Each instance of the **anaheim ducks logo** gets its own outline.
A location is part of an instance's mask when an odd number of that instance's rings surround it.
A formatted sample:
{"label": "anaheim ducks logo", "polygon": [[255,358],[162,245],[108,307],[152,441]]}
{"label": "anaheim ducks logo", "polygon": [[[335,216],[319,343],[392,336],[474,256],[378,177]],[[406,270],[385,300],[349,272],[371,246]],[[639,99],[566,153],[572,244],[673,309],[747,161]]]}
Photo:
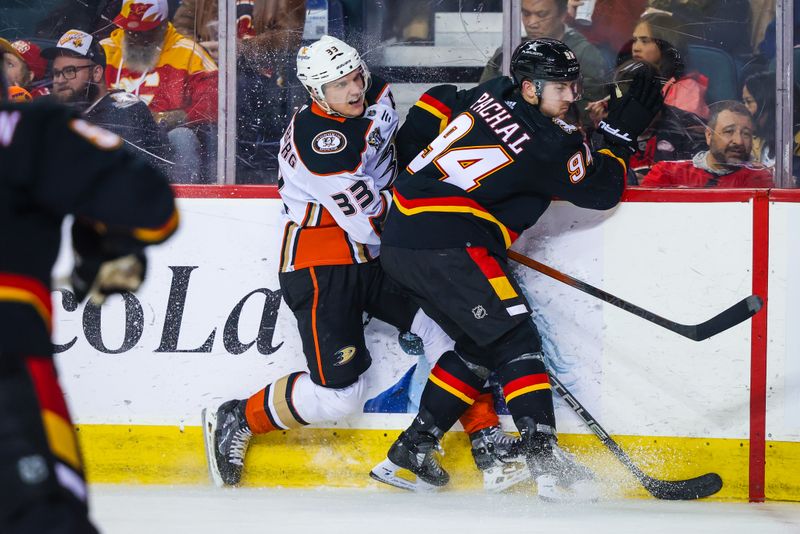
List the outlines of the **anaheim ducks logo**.
{"label": "anaheim ducks logo", "polygon": [[355,357],[357,350],[353,345],[342,348],[334,354],[336,360],[333,366],[341,366],[346,364],[351,361]]}
{"label": "anaheim ducks logo", "polygon": [[318,134],[312,141],[312,149],[319,154],[331,154],[340,152],[347,146],[347,140],[343,134],[334,130],[327,130]]}

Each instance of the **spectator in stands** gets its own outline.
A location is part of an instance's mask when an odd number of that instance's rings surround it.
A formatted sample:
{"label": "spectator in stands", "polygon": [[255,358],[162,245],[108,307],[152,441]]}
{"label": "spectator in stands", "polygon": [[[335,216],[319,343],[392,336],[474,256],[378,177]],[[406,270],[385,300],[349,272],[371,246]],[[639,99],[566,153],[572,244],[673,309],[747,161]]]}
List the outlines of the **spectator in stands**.
{"label": "spectator in stands", "polygon": [[751,13],[751,0],[649,0],[646,13],[660,13],[669,15],[688,22],[683,29],[687,42],[721,49],[734,56],[750,53]]}
{"label": "spectator in stands", "polygon": [[81,111],[86,119],[117,134],[127,142],[127,146],[167,173],[170,169],[163,157],[168,153],[166,136],[158,127],[146,104],[137,96],[118,89],[107,90],[105,80],[106,58],[103,48],[93,36],[79,30],[69,30],[59,40],[55,46],[43,50],[42,57],[52,60],[53,96],[60,102],[71,106]]}
{"label": "spectator in stands", "polygon": [[217,121],[217,93],[218,73],[216,63],[201,46],[180,34],[168,20],[168,8],[166,0],[124,0],[120,14],[113,20],[118,27],[109,38],[102,41],[107,60],[106,81],[110,87],[127,91],[143,99],[159,125],[167,130],[175,163],[171,177],[176,182],[197,182],[203,179],[202,170],[214,167],[213,160],[216,153],[215,141],[207,141],[208,150],[202,151],[200,133],[204,139],[215,134],[215,129],[210,127]]}
{"label": "spectator in stands", "polygon": [[[304,0],[234,0],[237,13],[237,36],[240,55],[261,69],[275,70],[276,65],[282,63],[288,51],[291,51],[292,61],[302,38],[306,13]],[[216,58],[218,49],[218,0],[182,0],[175,14],[174,21],[175,28],[181,33],[199,42]]]}
{"label": "spectator in stands", "polygon": [[569,0],[567,22],[586,37],[588,41],[599,48],[615,54],[625,45],[638,20],[643,13],[647,4],[647,0],[596,0],[590,24],[585,24],[575,20],[576,9],[584,4],[584,0]]}
{"label": "spectator in stands", "polygon": [[[567,13],[567,0],[522,0],[521,5],[522,11],[521,16],[526,34],[526,40],[545,37],[559,40],[565,43],[575,54],[581,66],[584,87],[583,94],[588,100],[597,100],[603,97],[607,92],[605,85],[607,74],[606,62],[599,50],[595,47],[580,33],[565,24]],[[498,48],[494,55],[487,64],[480,78],[481,82],[500,76],[502,67],[502,48]]]}
{"label": "spectator in stands", "polygon": [[[776,94],[775,72],[761,72],[749,76],[745,81],[742,91],[742,101],[753,117],[755,128],[752,153],[753,159],[768,167],[775,167],[775,150],[776,122],[775,118]],[[800,98],[796,97],[800,93],[800,89],[795,85],[795,94],[793,116],[794,143],[793,150],[794,156],[800,156],[800,133],[798,129],[800,117]],[[800,169],[796,164],[795,168]]]}
{"label": "spectator in stands", "polygon": [[[258,183],[276,179],[278,141],[294,110],[293,104],[301,105],[308,95],[302,88],[293,91],[286,80],[294,80],[295,56],[300,46],[306,17],[305,0],[235,0],[237,11],[237,167],[236,174],[238,183]],[[175,13],[174,23],[178,31],[195,39],[210,50],[217,51],[218,0],[183,0]]]}
{"label": "spectator in stands", "polygon": [[657,66],[667,82],[664,87],[664,100],[665,104],[693,113],[705,119],[709,117],[709,112],[705,97],[708,87],[708,78],[697,72],[686,73],[684,62],[687,54],[686,35],[690,25],[685,25],[670,15],[662,13],[653,13],[641,17],[633,32],[631,51],[633,59],[644,60]]}
{"label": "spectator in stands", "polygon": [[25,88],[34,99],[49,94],[48,82],[45,78],[47,67],[47,61],[41,57],[40,48],[35,44],[26,40],[20,40],[10,43],[4,39],[0,38],[0,49],[3,53],[3,66],[8,84]]}
{"label": "spectator in stands", "polygon": [[697,153],[692,160],[667,162],[663,161],[654,165],[642,182],[642,186],[724,187],[773,187],[772,174],[760,164],[750,163],[753,135],[753,120],[748,110],[742,103],[735,101],[720,101],[710,107],[711,114],[706,135],[708,150]]}
{"label": "spectator in stands", "polygon": [[[705,148],[706,144],[705,138],[706,126],[704,121],[698,116],[669,105],[664,105],[647,130],[638,137],[637,151],[630,156],[628,181],[629,185],[636,185],[647,175],[653,165],[658,162],[690,159],[695,154]],[[657,67],[644,61],[636,60],[628,60],[615,70],[614,81],[624,94],[634,73],[640,69],[648,69],[656,79],[661,78]],[[607,115],[606,100],[590,104],[591,115],[595,125]],[[603,135],[596,134],[591,138],[597,148],[603,143]]]}

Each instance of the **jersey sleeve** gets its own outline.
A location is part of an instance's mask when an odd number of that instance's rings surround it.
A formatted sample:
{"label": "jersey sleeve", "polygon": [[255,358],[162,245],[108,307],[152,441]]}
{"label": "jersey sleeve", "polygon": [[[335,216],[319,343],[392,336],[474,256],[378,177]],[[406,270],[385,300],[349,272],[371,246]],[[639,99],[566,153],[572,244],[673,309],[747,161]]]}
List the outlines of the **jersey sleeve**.
{"label": "jersey sleeve", "polygon": [[79,118],[64,114],[50,116],[45,122],[41,142],[48,151],[47,157],[41,158],[35,192],[38,203],[59,214],[72,214],[99,223],[110,231],[127,235],[142,245],[159,243],[169,237],[177,228],[178,218],[172,191],[165,177],[156,169],[123,148],[123,142],[119,136]]}
{"label": "jersey sleeve", "polygon": [[539,153],[541,160],[534,163],[539,170],[536,175],[544,178],[535,180],[531,185],[540,191],[583,208],[604,210],[614,207],[621,199],[624,190],[627,167],[624,161],[606,148],[596,152],[592,151],[586,143],[575,143],[560,150],[547,151],[544,146]]}

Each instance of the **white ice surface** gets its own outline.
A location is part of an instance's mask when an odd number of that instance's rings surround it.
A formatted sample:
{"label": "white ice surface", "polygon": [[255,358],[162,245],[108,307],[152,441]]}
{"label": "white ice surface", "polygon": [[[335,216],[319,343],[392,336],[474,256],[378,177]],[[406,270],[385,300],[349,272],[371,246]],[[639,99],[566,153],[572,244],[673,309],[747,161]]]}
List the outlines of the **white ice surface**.
{"label": "white ice surface", "polygon": [[494,495],[477,492],[448,492],[437,494],[414,494],[388,488],[299,490],[293,489],[219,489],[207,487],[123,486],[92,486],[92,509],[95,520],[102,532],[109,534],[214,533],[321,533],[430,534],[513,533],[670,534],[698,533],[713,534],[800,534],[800,503],[769,503],[763,504],[637,500],[605,501],[589,505],[548,505],[526,495]]}

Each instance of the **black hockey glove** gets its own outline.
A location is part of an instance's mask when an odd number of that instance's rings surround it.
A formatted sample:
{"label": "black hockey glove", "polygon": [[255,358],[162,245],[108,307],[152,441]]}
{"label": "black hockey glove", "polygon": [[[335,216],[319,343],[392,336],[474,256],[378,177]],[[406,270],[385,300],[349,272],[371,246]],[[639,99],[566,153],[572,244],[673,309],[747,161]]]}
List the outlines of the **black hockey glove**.
{"label": "black hockey glove", "polygon": [[116,238],[102,234],[89,223],[77,219],[72,228],[72,233],[75,264],[70,279],[76,298],[80,303],[88,296],[94,304],[101,305],[109,294],[137,290],[142,283],[146,270],[146,258],[141,246],[136,245],[127,237]]}
{"label": "black hockey glove", "polygon": [[649,69],[639,69],[633,72],[633,78],[627,91],[624,95],[617,84],[612,85],[607,117],[599,123],[599,128],[610,145],[625,146],[635,151],[637,139],[650,125],[663,106],[663,98],[661,92],[661,83]]}

